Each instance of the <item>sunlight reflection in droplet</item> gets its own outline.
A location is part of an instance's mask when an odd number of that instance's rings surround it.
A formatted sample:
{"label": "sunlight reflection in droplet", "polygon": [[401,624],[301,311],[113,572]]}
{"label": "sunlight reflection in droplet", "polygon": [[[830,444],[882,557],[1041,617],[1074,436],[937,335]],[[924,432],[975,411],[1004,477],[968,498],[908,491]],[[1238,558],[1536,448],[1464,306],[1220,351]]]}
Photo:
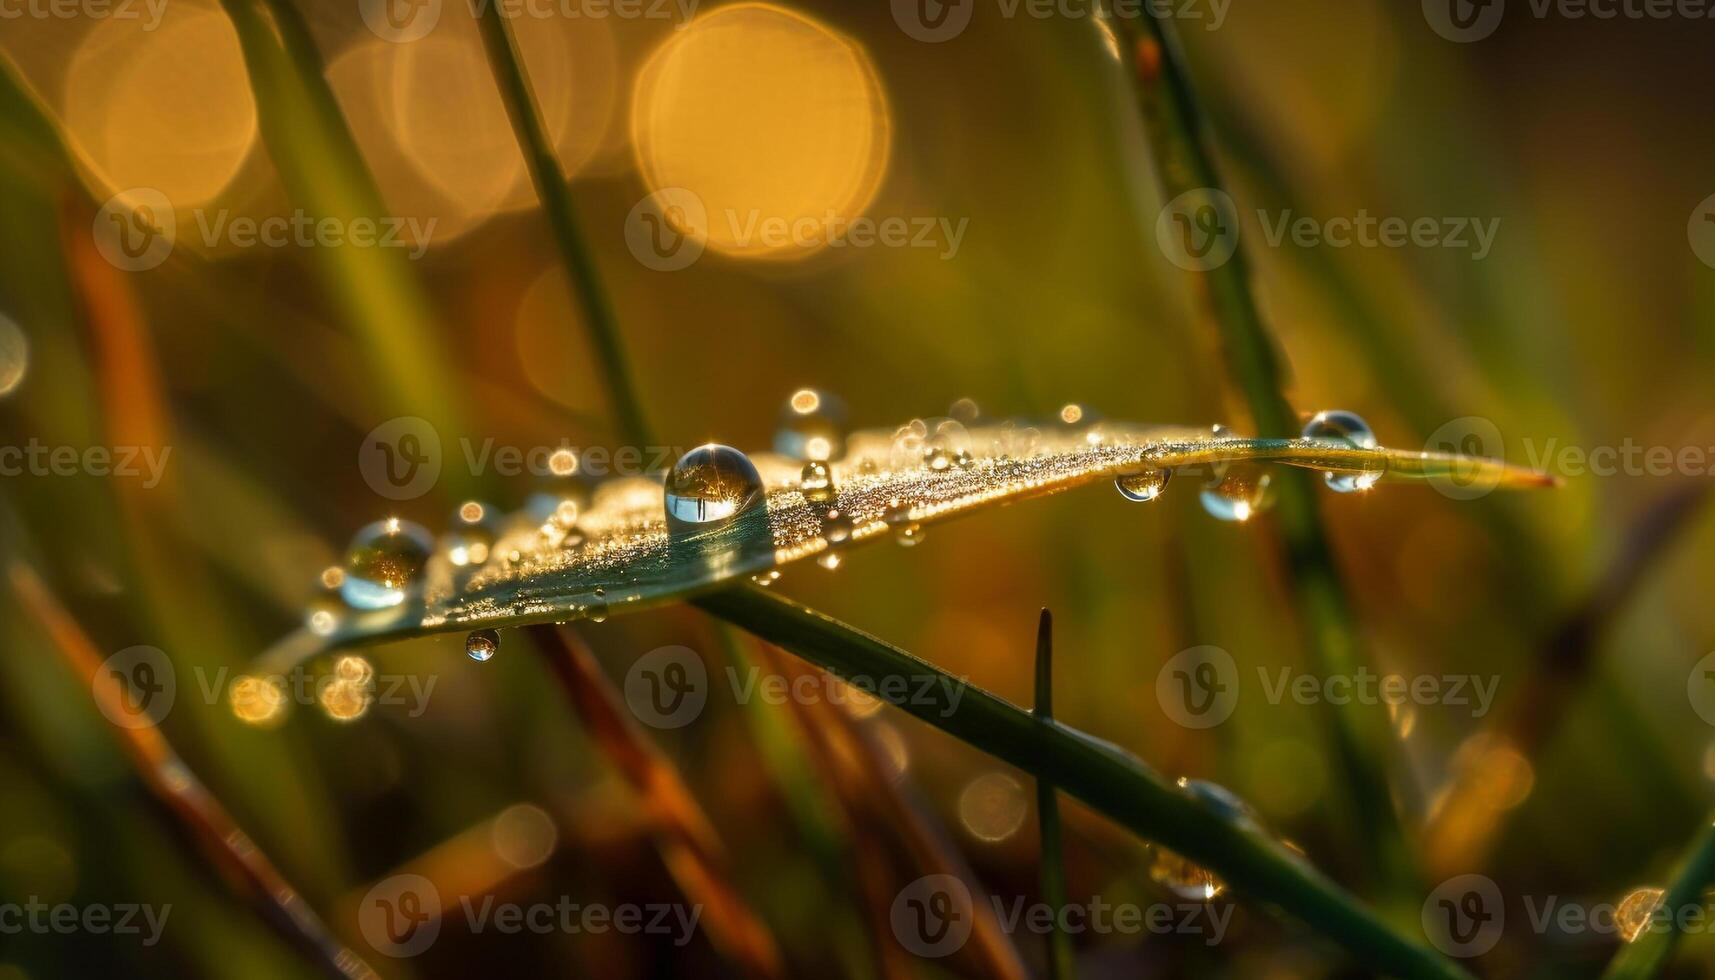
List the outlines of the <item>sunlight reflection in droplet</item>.
{"label": "sunlight reflection in droplet", "polygon": [[145,32],[134,22],[115,18],[97,22],[72,58],[64,100],[64,118],[71,142],[100,185],[94,189],[102,199],[122,190],[144,186],[159,191],[179,209],[207,203],[230,185],[258,140],[257,114],[239,42],[230,22],[221,12],[207,7],[172,5],[157,31]]}
{"label": "sunlight reflection in droplet", "polygon": [[749,258],[795,259],[817,252],[838,236],[846,220],[862,214],[874,198],[886,168],[891,136],[890,110],[868,54],[853,41],[808,17],[765,3],[740,3],[703,14],[659,47],[637,76],[630,124],[639,167],[650,189],[685,188],[699,199],[707,214],[707,244],[724,254]]}

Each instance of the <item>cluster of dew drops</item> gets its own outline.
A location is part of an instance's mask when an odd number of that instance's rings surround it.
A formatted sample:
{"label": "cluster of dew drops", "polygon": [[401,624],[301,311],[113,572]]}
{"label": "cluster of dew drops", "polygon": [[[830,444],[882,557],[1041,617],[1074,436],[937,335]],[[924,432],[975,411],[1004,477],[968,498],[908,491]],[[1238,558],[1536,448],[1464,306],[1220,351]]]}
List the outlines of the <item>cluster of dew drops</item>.
{"label": "cluster of dew drops", "polygon": [[[355,532],[343,565],[325,569],[307,615],[308,629],[323,636],[332,633],[345,615],[397,609],[422,589],[425,571],[438,548],[457,573],[482,567],[509,520],[533,523],[548,544],[577,544],[580,495],[569,489],[533,493],[517,516],[506,518],[479,500],[461,503],[440,542],[423,526],[394,516],[376,521]],[[725,445],[705,444],[682,455],[664,479],[663,504],[669,534],[686,534],[765,512],[764,483],[756,467],[744,453]],[[781,411],[774,451],[803,465],[797,486],[809,503],[826,505],[836,499],[833,462],[846,456],[846,411],[838,397],[806,387],[791,394]],[[980,417],[974,401],[961,399],[944,419],[914,420],[896,430],[886,459],[860,458],[852,468],[857,477],[885,475],[886,469],[920,465],[934,472],[974,467],[966,426]],[[1258,463],[1236,462],[1217,467],[1199,490],[1204,511],[1221,520],[1242,522],[1267,508],[1272,498],[1268,468]],[[1302,435],[1361,448],[1376,448],[1377,442],[1365,420],[1350,412],[1326,411],[1309,418]],[[1156,467],[1116,479],[1117,490],[1129,501],[1152,501],[1163,495],[1173,471]],[[827,550],[816,559],[825,569],[837,568],[853,530],[850,518],[831,508],[821,512]],[[916,545],[924,534],[903,501],[894,501],[884,516],[902,546]],[[490,628],[469,633],[465,651],[478,662],[490,660],[500,648],[499,634]],[[1325,474],[1326,485],[1339,493],[1368,489],[1381,474]],[[561,448],[548,459],[553,476],[570,479],[578,467],[575,453]],[[1067,427],[1095,423],[1095,415],[1079,405],[1066,405],[1058,416]],[[1034,429],[1007,429],[1027,453]],[[753,577],[761,585],[773,584],[781,573],[772,569]],[[1211,430],[1217,440],[1230,434],[1222,425]],[[591,618],[599,622],[606,616],[598,605]]]}

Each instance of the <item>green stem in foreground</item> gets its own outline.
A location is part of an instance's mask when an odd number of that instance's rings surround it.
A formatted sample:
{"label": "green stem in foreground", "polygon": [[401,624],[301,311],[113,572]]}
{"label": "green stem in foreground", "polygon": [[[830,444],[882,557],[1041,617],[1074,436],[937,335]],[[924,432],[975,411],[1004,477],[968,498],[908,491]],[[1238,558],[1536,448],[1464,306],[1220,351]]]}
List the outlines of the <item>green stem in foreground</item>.
{"label": "green stem in foreground", "polygon": [[[1680,934],[1675,926],[1683,909],[1703,906],[1702,891],[1715,881],[1715,817],[1705,820],[1703,829],[1682,858],[1658,907],[1658,912],[1667,913],[1661,918],[1650,917],[1650,926],[1618,952],[1603,975],[1604,980],[1646,980],[1657,975],[1667,963]],[[1667,928],[1652,928],[1659,923],[1665,923]]]}
{"label": "green stem in foreground", "polygon": [[857,680],[873,690],[908,692],[891,702],[927,723],[1041,779],[1045,778],[1131,831],[1162,844],[1220,874],[1236,891],[1297,917],[1373,971],[1406,978],[1468,978],[1459,967],[1392,931],[1376,914],[1264,834],[1231,821],[1182,792],[1123,750],[1050,720],[1041,719],[853,627],[762,590],[740,586],[692,599],[694,604],[849,681]]}
{"label": "green stem in foreground", "polygon": [[567,180],[548,137],[521,58],[498,3],[484,4],[479,23],[488,59],[564,267],[568,286],[578,298],[608,389],[609,400],[622,437],[638,447],[651,444],[647,418],[633,382],[620,337],[620,328],[592,253],[581,233]]}
{"label": "green stem in foreground", "polygon": [[[1040,877],[1042,900],[1054,913],[1055,927],[1048,932],[1048,980],[1074,980],[1075,966],[1070,937],[1064,928],[1060,927],[1062,911],[1067,905],[1067,889],[1063,852],[1061,822],[1055,785],[1049,780],[1038,776],[1036,781],[1041,857]],[[1034,717],[1045,722],[1052,721],[1052,615],[1045,607],[1040,615],[1036,652]]]}
{"label": "green stem in foreground", "polygon": [[[1136,91],[1164,200],[1171,201],[1186,193],[1220,191],[1222,185],[1205,142],[1203,121],[1171,26],[1152,11],[1141,17],[1107,18],[1129,37]],[[1344,589],[1327,539],[1309,474],[1289,472],[1279,474],[1276,520],[1284,546],[1289,580],[1305,632],[1305,645],[1323,676],[1353,676],[1363,659]],[[1284,395],[1279,354],[1252,293],[1247,258],[1240,243],[1228,260],[1194,276],[1219,328],[1229,368],[1248,405],[1260,437],[1289,438],[1299,433],[1298,416]],[[1388,780],[1383,752],[1392,735],[1380,708],[1351,704],[1332,711],[1333,737],[1353,800],[1353,808],[1383,881],[1400,892],[1415,878],[1412,860]]]}

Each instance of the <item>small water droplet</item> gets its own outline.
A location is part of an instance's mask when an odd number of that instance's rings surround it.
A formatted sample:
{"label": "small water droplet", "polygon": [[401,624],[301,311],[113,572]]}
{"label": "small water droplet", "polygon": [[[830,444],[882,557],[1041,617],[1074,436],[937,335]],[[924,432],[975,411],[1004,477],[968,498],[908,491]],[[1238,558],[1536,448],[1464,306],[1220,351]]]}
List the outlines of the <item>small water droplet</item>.
{"label": "small water droplet", "polygon": [[968,397],[958,399],[953,403],[948,412],[950,417],[967,425],[976,422],[980,416],[980,407],[974,400]]}
{"label": "small water droplet", "polygon": [[806,461],[835,459],[844,456],[846,415],[844,406],[837,397],[814,388],[802,388],[791,395],[781,413],[775,440],[776,451],[793,458]]}
{"label": "small water droplet", "polygon": [[673,533],[693,533],[708,530],[751,512],[760,512],[765,506],[762,480],[754,464],[742,452],[727,446],[710,443],[691,450],[677,461],[666,479],[664,497],[668,528]]}
{"label": "small water droplet", "polygon": [[442,545],[449,562],[457,568],[470,568],[484,564],[498,535],[499,519],[492,507],[474,500],[469,500],[460,505],[455,512],[453,524],[443,536]]}
{"label": "small water droplet", "polygon": [[1263,466],[1249,462],[1236,462],[1226,466],[1223,472],[1201,490],[1200,500],[1206,512],[1219,520],[1231,522],[1244,522],[1268,508],[1271,502],[1271,475]]}
{"label": "small water droplet", "polygon": [[835,488],[830,467],[826,461],[812,460],[804,465],[800,479],[800,488],[805,498],[812,503],[824,503],[833,500],[835,496]]}
{"label": "small water droplet", "polygon": [[1117,478],[1115,484],[1119,492],[1128,500],[1136,502],[1150,502],[1161,496],[1170,479],[1171,471],[1163,468],[1152,467],[1142,472]]}
{"label": "small water droplet", "polygon": [[479,629],[468,634],[465,643],[465,649],[468,656],[473,660],[480,662],[485,662],[489,660],[497,653],[500,643],[500,637],[497,631],[492,629]]}
{"label": "small water droplet", "polygon": [[[1375,449],[1380,445],[1367,422],[1355,413],[1339,410],[1318,412],[1305,425],[1302,434],[1305,439],[1323,439],[1345,444],[1360,449]],[[1383,476],[1384,466],[1378,464],[1360,473],[1324,473],[1325,484],[1334,492],[1347,493],[1370,489]]]}
{"label": "small water droplet", "polygon": [[1181,898],[1194,901],[1209,901],[1223,892],[1226,886],[1223,880],[1207,869],[1164,847],[1157,845],[1150,871],[1151,879]]}
{"label": "small water droplet", "polygon": [[968,450],[960,449],[954,455],[953,460],[955,465],[962,470],[968,470],[973,468],[976,464],[976,459]]}
{"label": "small water droplet", "polygon": [[936,446],[925,451],[924,462],[930,470],[937,472],[945,472],[952,464],[952,458],[946,449]]}
{"label": "small water droplet", "polygon": [[837,545],[845,543],[850,540],[854,528],[852,520],[848,515],[836,510],[829,512],[823,522],[822,535],[831,545]]}
{"label": "small water droplet", "polygon": [[901,546],[912,547],[920,543],[924,535],[924,531],[921,524],[913,522],[905,525],[898,532],[896,539]]}
{"label": "small water droplet", "polygon": [[353,608],[371,610],[390,608],[402,603],[413,588],[420,583],[422,572],[434,548],[434,543],[430,533],[419,525],[396,518],[389,518],[365,526],[356,533],[349,548],[341,590],[344,601]]}

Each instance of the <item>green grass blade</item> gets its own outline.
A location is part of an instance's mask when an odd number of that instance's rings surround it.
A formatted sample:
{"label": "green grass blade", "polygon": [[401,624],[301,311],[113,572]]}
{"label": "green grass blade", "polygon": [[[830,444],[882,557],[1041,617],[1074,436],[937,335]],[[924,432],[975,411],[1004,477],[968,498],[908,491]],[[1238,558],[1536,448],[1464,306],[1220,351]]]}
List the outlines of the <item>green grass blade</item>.
{"label": "green grass blade", "polygon": [[1705,888],[1715,882],[1715,819],[1706,819],[1702,830],[1681,860],[1657,910],[1667,913],[1661,920],[1651,919],[1651,926],[1664,921],[1668,928],[1647,928],[1617,953],[1602,976],[1605,980],[1646,980],[1657,975],[1667,963],[1680,934],[1674,926],[1680,910],[1690,907],[1700,908],[1705,904],[1702,895]]}
{"label": "green grass blade", "polygon": [[[1137,94],[1164,201],[1195,191],[1223,187],[1204,141],[1204,125],[1171,24],[1151,8],[1145,16],[1108,18],[1128,39]],[[1347,598],[1327,539],[1309,476],[1287,473],[1278,483],[1277,525],[1284,543],[1291,587],[1309,651],[1323,676],[1355,675],[1364,659]],[[1241,245],[1224,264],[1195,275],[1221,334],[1230,372],[1248,405],[1260,437],[1288,438],[1299,432],[1298,416],[1284,395],[1280,356],[1251,290],[1249,262]],[[1385,749],[1393,739],[1382,707],[1349,704],[1332,711],[1333,737],[1363,839],[1369,843],[1372,861],[1390,890],[1403,892],[1417,875],[1386,773]]]}
{"label": "green grass blade", "polygon": [[1382,919],[1267,836],[1230,820],[1182,792],[1133,757],[1111,745],[1051,721],[1045,721],[853,627],[762,590],[747,587],[716,592],[692,601],[698,606],[847,679],[862,678],[889,690],[899,683],[914,694],[897,705],[927,723],[1039,778],[1051,778],[1058,786],[1131,831],[1162,844],[1218,873],[1237,891],[1298,918],[1374,971],[1407,978],[1451,978],[1468,976],[1455,965],[1392,931]]}
{"label": "green grass blade", "polygon": [[[1051,780],[1039,776],[1036,781],[1041,860],[1040,876],[1042,900],[1055,914],[1055,926],[1047,932],[1049,980],[1074,980],[1075,964],[1070,936],[1060,925],[1060,916],[1067,903],[1067,890],[1060,815],[1056,790]],[[1052,615],[1045,607],[1040,616],[1036,651],[1034,716],[1043,721],[1052,721]]]}
{"label": "green grass blade", "polygon": [[630,372],[621,339],[621,331],[594,257],[580,230],[566,177],[545,131],[519,52],[498,3],[483,4],[479,22],[484,44],[499,90],[542,205],[568,280],[580,302],[608,390],[608,396],[622,437],[638,447],[650,444],[650,428]]}

